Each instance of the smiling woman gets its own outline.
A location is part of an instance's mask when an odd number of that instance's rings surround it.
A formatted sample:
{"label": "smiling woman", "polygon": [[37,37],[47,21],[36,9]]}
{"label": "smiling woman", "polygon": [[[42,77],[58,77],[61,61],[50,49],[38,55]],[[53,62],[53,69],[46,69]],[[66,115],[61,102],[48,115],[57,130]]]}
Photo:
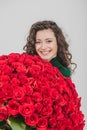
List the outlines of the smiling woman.
{"label": "smiling woman", "polygon": [[[25,46],[24,45],[24,50],[25,50],[27,54],[34,55],[39,55],[44,61],[48,61],[52,63],[53,66],[55,66],[60,69],[61,72],[64,76],[69,77],[71,76],[71,74],[74,70],[76,68],[76,64],[71,62],[72,58],[72,54],[70,53],[68,48],[69,46],[65,38],[61,29],[54,21],[46,20],[44,21],[39,21],[37,22],[32,25],[27,38],[27,42]],[[75,67],[73,70],[72,68],[72,64],[75,65]]]}
{"label": "smiling woman", "polygon": [[53,31],[50,29],[45,29],[41,31],[39,31],[37,32],[36,37],[36,42],[35,46],[37,54],[44,60],[46,61],[50,61],[52,59],[57,56],[57,49],[58,47],[56,38]]}
{"label": "smiling woman", "polygon": [[25,53],[20,54],[18,53],[12,53],[8,55],[1,55],[0,58],[0,127],[3,130],[67,130],[83,130],[85,123],[84,119],[84,115],[80,109],[81,103],[81,99],[78,94],[75,88],[75,85],[70,78],[71,74],[71,64],[72,64],[71,60],[72,56],[68,49],[69,45],[66,41],[62,31],[55,22],[51,21],[41,21],[32,25],[28,36],[26,45],[24,47]]}

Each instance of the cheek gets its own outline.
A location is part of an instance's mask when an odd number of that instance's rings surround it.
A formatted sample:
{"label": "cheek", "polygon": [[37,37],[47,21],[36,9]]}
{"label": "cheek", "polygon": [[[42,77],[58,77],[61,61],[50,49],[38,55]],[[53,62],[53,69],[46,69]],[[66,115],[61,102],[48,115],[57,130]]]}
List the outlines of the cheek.
{"label": "cheek", "polygon": [[58,46],[55,46],[56,52],[58,50]]}
{"label": "cheek", "polygon": [[38,52],[39,47],[37,46],[35,46],[36,53],[37,52]]}
{"label": "cheek", "polygon": [[51,47],[57,52],[58,48],[58,46],[59,45],[55,44]]}
{"label": "cheek", "polygon": [[54,49],[55,54],[59,53],[58,52],[58,46],[55,46]]}

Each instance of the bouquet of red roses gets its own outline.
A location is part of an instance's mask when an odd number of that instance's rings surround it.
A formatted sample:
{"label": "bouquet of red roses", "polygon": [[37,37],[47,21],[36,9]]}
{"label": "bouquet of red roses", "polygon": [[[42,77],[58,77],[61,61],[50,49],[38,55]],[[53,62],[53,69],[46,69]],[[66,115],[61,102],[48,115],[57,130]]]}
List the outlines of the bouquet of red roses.
{"label": "bouquet of red roses", "polygon": [[38,56],[32,56],[24,53],[22,54],[16,53],[12,53],[8,55],[1,55],[0,58],[0,128],[3,130],[11,129],[12,130],[34,130],[32,129],[41,130],[83,130],[84,126],[84,116],[81,111],[80,109],[81,103],[81,99],[76,91],[74,83],[73,84],[70,78],[68,78],[64,77],[57,68],[52,66],[50,62],[45,62]]}

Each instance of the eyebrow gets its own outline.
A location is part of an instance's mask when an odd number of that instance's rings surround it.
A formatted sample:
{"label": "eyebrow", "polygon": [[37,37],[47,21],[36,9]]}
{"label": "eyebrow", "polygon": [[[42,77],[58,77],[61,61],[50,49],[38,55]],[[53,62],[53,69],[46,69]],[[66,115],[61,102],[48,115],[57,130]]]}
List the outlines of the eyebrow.
{"label": "eyebrow", "polygon": [[[47,38],[44,40],[52,40],[54,38]],[[38,40],[42,40],[40,39],[35,39]]]}

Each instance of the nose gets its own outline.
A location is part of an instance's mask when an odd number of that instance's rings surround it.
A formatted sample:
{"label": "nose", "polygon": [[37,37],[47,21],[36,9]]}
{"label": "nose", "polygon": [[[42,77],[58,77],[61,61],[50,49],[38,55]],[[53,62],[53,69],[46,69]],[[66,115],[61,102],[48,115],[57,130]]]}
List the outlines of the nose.
{"label": "nose", "polygon": [[41,49],[45,49],[46,48],[46,44],[43,42],[41,45]]}

